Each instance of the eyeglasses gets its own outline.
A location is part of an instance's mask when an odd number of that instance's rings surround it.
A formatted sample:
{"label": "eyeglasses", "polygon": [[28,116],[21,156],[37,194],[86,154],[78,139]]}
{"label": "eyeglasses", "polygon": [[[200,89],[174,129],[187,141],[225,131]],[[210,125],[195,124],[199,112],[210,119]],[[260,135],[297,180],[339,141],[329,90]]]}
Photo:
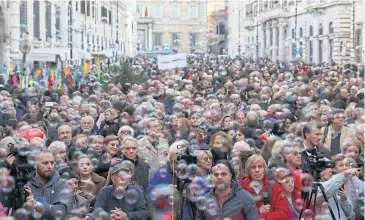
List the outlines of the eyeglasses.
{"label": "eyeglasses", "polygon": [[296,156],[300,155],[300,153],[295,151],[290,153],[294,156]]}
{"label": "eyeglasses", "polygon": [[122,134],[127,135],[129,135],[133,132],[129,131],[121,131]]}

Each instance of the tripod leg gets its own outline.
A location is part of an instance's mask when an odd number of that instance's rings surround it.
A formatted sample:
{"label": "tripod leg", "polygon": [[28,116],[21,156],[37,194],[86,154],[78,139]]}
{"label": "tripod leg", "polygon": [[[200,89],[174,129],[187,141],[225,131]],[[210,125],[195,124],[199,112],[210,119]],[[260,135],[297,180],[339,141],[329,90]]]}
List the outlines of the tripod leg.
{"label": "tripod leg", "polygon": [[[318,186],[320,189],[325,201],[327,202],[329,210],[333,220],[336,220],[335,216],[331,207],[330,207],[328,199],[325,193],[325,191],[323,185],[319,183]],[[335,194],[334,196],[336,196]]]}

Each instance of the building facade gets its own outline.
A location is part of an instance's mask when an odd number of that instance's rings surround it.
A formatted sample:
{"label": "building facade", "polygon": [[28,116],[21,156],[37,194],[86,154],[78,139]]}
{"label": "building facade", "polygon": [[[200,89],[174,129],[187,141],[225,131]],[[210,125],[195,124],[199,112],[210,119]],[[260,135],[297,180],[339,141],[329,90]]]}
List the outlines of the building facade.
{"label": "building facade", "polygon": [[1,0],[0,3],[0,45],[0,63],[20,63],[22,55],[19,49],[19,41],[26,34],[32,43],[32,48],[26,59],[28,63],[40,62],[44,61],[51,62],[64,61],[70,63],[78,63],[86,61],[95,62],[95,58],[98,57],[105,61],[112,62],[117,60],[124,56],[135,56],[136,35],[137,31],[136,26],[135,0],[120,0],[114,1],[104,0],[76,0],[68,1],[62,0],[42,1],[7,1]]}
{"label": "building facade", "polygon": [[363,39],[364,1],[346,0],[279,0],[275,1],[269,0],[251,0],[244,1],[238,6],[231,6],[233,10],[239,10],[240,17],[235,13],[231,13],[229,17],[229,23],[234,27],[233,21],[238,25],[239,33],[234,33],[231,28],[230,36],[240,36],[238,37],[229,37],[234,42],[230,42],[228,52],[232,55],[238,55],[237,45],[241,43],[241,55],[254,58],[261,57],[266,57],[274,61],[291,61],[300,59],[308,63],[328,63],[333,62],[341,64],[344,63],[364,63]]}
{"label": "building facade", "polygon": [[174,49],[179,52],[188,53],[195,51],[207,52],[207,0],[191,0],[187,1],[175,0],[137,0],[137,12],[139,15],[137,27],[137,50],[141,51],[149,49]]}

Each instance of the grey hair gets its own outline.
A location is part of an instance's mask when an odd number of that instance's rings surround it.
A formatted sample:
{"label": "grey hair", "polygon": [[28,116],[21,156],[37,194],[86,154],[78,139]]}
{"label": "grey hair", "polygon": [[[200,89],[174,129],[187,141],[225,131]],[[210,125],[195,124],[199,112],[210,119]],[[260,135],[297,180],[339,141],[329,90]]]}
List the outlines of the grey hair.
{"label": "grey hair", "polygon": [[126,136],[123,140],[122,145],[124,146],[127,141],[131,141],[135,143],[136,143],[137,147],[138,146],[138,142],[134,137],[127,135],[129,136]]}
{"label": "grey hair", "polygon": [[71,132],[72,132],[72,127],[71,126],[67,124],[65,124],[61,125],[58,129],[58,136],[60,133],[61,128],[68,127]]}
{"label": "grey hair", "polygon": [[94,120],[92,116],[87,115],[87,116],[82,117],[81,122],[82,123],[87,119],[91,119],[93,126],[94,124]]}
{"label": "grey hair", "polygon": [[65,143],[60,141],[55,141],[53,142],[52,142],[48,148],[49,151],[54,155],[62,148],[66,150],[67,148],[67,147]]}

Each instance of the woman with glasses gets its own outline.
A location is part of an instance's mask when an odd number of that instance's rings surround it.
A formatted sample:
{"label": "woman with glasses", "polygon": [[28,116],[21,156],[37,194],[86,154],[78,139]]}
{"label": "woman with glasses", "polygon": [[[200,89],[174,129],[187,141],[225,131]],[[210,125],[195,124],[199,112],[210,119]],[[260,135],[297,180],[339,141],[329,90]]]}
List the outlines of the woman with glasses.
{"label": "woman with glasses", "polygon": [[62,176],[63,173],[70,172],[71,170],[71,169],[68,165],[67,151],[66,150],[67,148],[64,142],[58,141],[53,141],[48,148],[49,151],[51,151],[54,157],[55,162],[54,165],[55,170],[58,171],[61,176]]}
{"label": "woman with glasses", "polygon": [[83,196],[88,199],[92,207],[95,204],[97,196],[101,188],[105,186],[106,180],[105,178],[93,172],[93,165],[91,159],[86,155],[81,155],[78,161],[77,166],[77,174],[79,182],[79,189],[77,193],[78,194]]}
{"label": "woman with glasses", "polygon": [[[245,173],[247,176],[242,177],[238,182],[244,190],[248,191],[253,197],[256,202],[257,209],[260,215],[260,219],[287,219],[288,215],[288,206],[285,200],[282,187],[277,183],[272,182],[274,181],[269,181],[267,174],[267,166],[265,161],[263,157],[259,155],[251,155],[247,160],[245,166]],[[268,195],[267,197],[263,197],[262,195]]]}
{"label": "woman with glasses", "polygon": [[300,211],[301,211],[298,205],[296,204],[299,199],[300,201],[301,197],[300,192],[295,188],[294,183],[294,178],[293,173],[289,171],[289,169],[284,168],[280,168],[276,171],[275,180],[281,185],[282,189],[282,192],[285,197],[286,202],[288,206],[288,215],[287,220],[292,220],[299,219]]}
{"label": "woman with glasses", "polygon": [[196,150],[197,162],[198,168],[200,173],[203,178],[207,177],[210,172],[210,170],[212,166],[213,160],[213,156],[211,152],[206,150],[198,150],[197,152]]}

